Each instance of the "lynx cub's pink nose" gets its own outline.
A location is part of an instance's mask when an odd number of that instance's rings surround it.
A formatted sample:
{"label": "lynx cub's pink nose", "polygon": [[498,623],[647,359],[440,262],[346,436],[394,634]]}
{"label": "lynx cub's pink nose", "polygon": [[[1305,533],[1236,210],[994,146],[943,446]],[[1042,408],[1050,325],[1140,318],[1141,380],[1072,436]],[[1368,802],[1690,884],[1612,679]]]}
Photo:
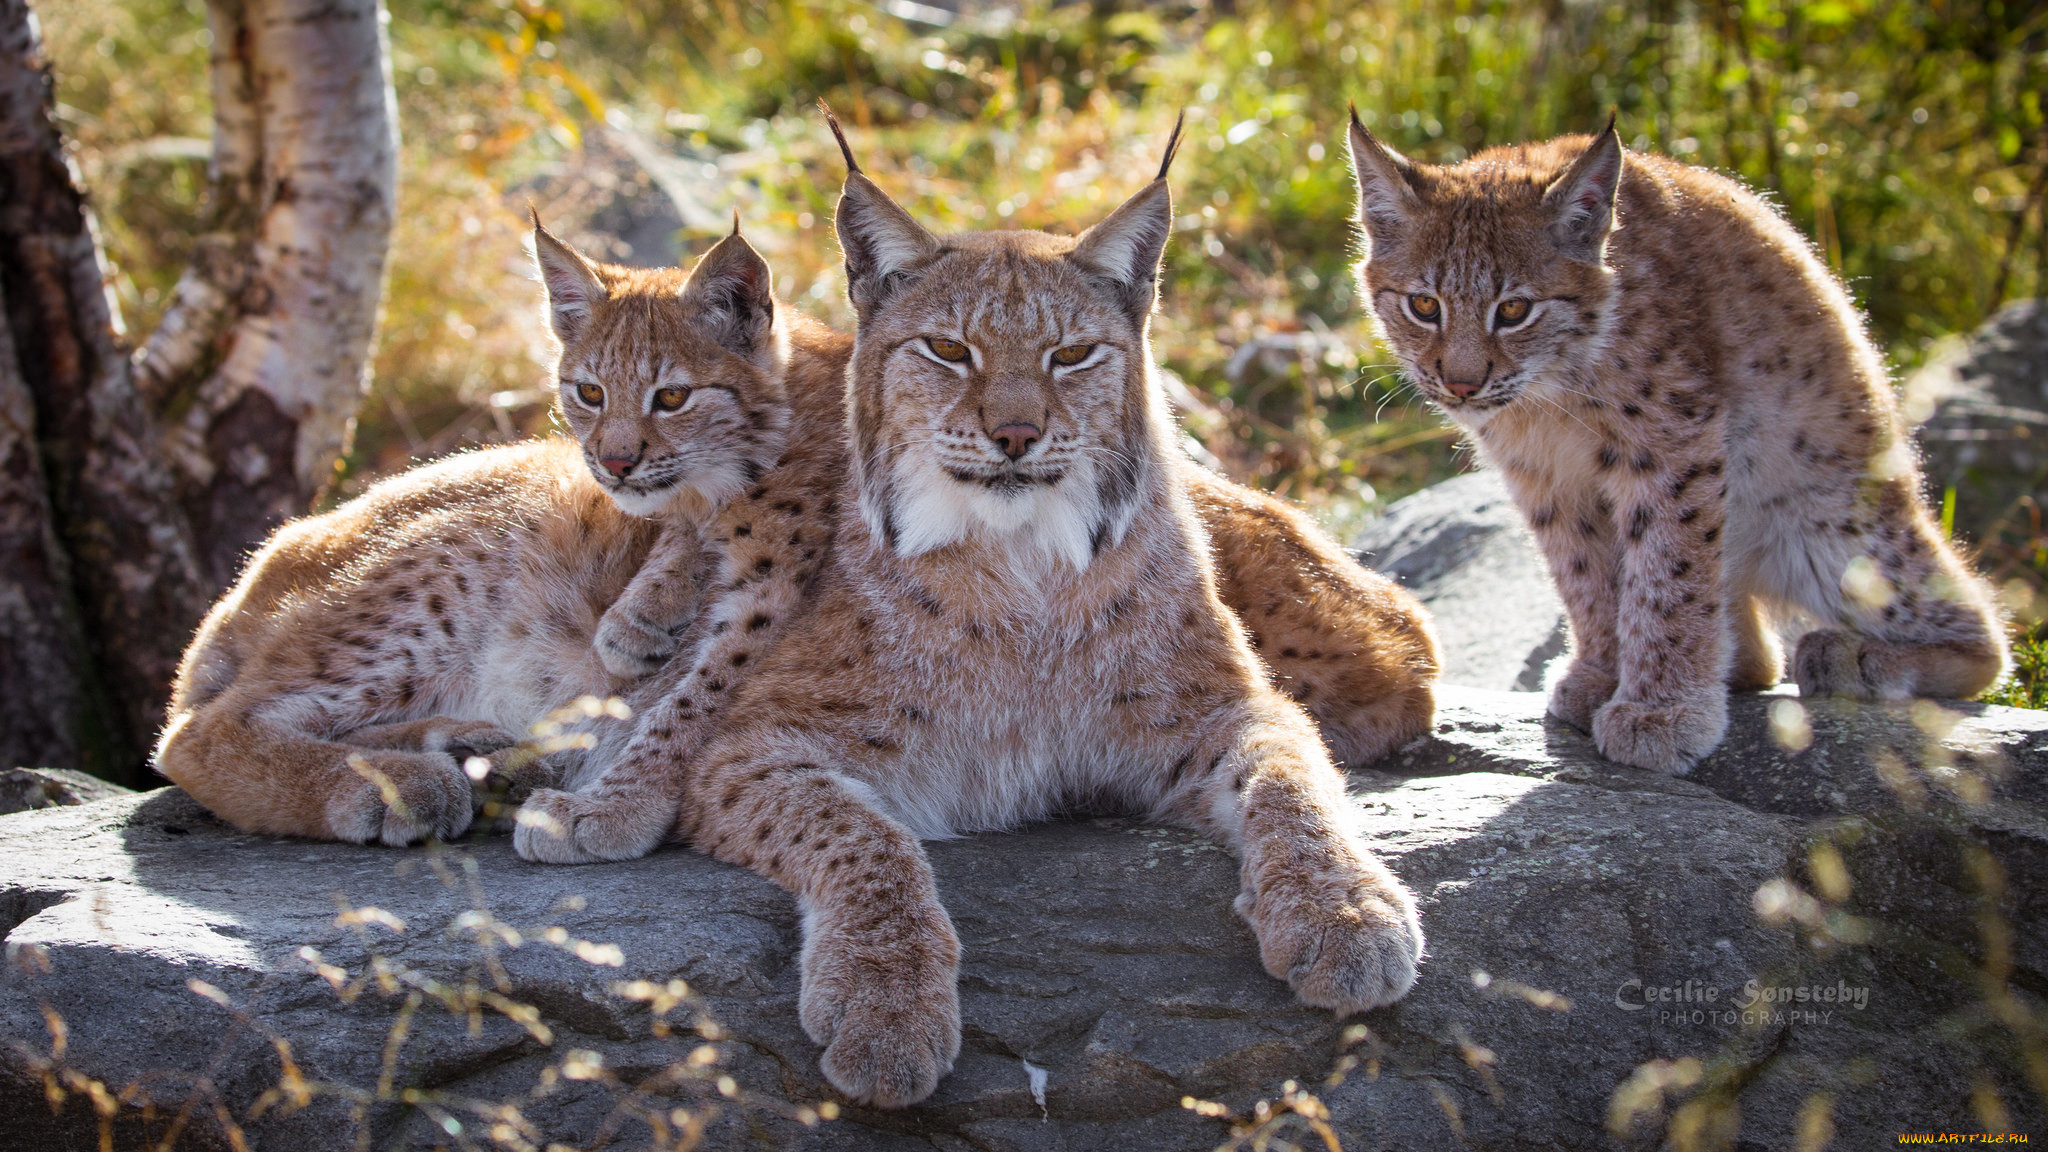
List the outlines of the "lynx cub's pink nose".
{"label": "lynx cub's pink nose", "polygon": [[1470,399],[1478,393],[1481,387],[1479,383],[1467,381],[1447,380],[1444,385],[1453,395],[1461,399]]}
{"label": "lynx cub's pink nose", "polygon": [[601,459],[602,466],[614,477],[624,477],[638,461],[637,457],[630,458],[618,457],[606,457]]}
{"label": "lynx cub's pink nose", "polygon": [[1026,423],[1010,423],[997,428],[989,434],[1009,459],[1014,461],[1026,453],[1042,435],[1040,427]]}

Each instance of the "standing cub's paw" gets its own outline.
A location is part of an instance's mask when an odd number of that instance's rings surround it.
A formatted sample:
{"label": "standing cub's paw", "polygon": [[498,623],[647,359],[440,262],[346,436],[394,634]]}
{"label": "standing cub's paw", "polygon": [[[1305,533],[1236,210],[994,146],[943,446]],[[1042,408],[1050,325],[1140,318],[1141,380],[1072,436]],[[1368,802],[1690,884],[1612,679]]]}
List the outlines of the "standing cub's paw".
{"label": "standing cub's paw", "polygon": [[1574,659],[1552,691],[1547,709],[1548,714],[1582,732],[1591,732],[1596,711],[1610,700],[1618,688],[1618,680],[1612,673],[1582,660]]}
{"label": "standing cub's paw", "polygon": [[1909,696],[1908,691],[1887,691],[1892,685],[1873,683],[1870,673],[1876,669],[1866,667],[1864,638],[1845,630],[1817,630],[1800,637],[1793,661],[1794,674],[1802,697],[1837,696],[1861,699]]}
{"label": "standing cub's paw", "polygon": [[621,679],[635,679],[658,670],[678,649],[678,644],[667,628],[631,610],[626,601],[622,600],[613,605],[602,617],[595,635],[594,646],[607,671]]}
{"label": "standing cub's paw", "polygon": [[378,751],[350,755],[351,778],[342,779],[324,809],[330,833],[338,840],[359,843],[378,841],[396,848],[431,837],[452,841],[469,828],[474,807],[471,782],[456,760],[445,754]]}
{"label": "standing cub's paw", "polygon": [[824,1048],[819,1067],[832,1086],[856,1102],[884,1108],[902,1108],[927,1098],[952,1066],[961,1046],[957,984],[959,943],[944,909],[934,905],[919,916],[885,922],[878,932],[857,933],[832,926],[824,916],[807,925],[803,951],[799,1019],[807,1034]]}
{"label": "standing cub's paw", "polygon": [[1354,862],[1348,875],[1339,882],[1327,877],[1271,882],[1260,893],[1244,892],[1237,898],[1236,909],[1253,927],[1260,944],[1262,962],[1270,974],[1288,982],[1302,1002],[1346,1015],[1395,1002],[1413,986],[1425,944],[1413,898],[1404,885],[1375,858]]}
{"label": "standing cub's paw", "polygon": [[1727,698],[1718,684],[1707,699],[1669,704],[1654,704],[1637,701],[1610,701],[1595,714],[1592,729],[1596,745],[1603,756],[1615,762],[1680,776],[1719,745],[1727,728]]}
{"label": "standing cub's paw", "polygon": [[514,832],[514,851],[529,861],[560,864],[590,863],[631,859],[646,855],[662,841],[675,817],[672,805],[613,797],[595,798],[544,788],[534,790],[520,807]]}

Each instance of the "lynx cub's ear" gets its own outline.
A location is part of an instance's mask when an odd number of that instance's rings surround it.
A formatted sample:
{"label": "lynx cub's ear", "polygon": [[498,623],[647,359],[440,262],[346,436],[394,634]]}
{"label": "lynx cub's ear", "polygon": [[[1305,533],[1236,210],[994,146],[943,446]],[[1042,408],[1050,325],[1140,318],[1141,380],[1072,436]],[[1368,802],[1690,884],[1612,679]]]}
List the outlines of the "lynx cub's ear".
{"label": "lynx cub's ear", "polygon": [[1413,215],[1422,206],[1417,187],[1418,174],[1412,162],[1378,141],[1362,124],[1354,104],[1351,109],[1348,136],[1349,149],[1359,192],[1359,219],[1364,228],[1368,245],[1392,245],[1404,233]]}
{"label": "lynx cub's ear", "polygon": [[736,221],[734,231],[704,254],[693,269],[681,296],[721,346],[751,361],[765,361],[769,357],[775,315],[772,294],[772,275],[766,262],[739,233]]}
{"label": "lynx cub's ear", "polygon": [[535,256],[547,294],[551,327],[558,340],[566,347],[582,331],[596,305],[609,297],[609,290],[593,265],[572,247],[555,237],[542,226],[536,212],[533,216]]}
{"label": "lynx cub's ear", "polygon": [[1605,245],[1613,227],[1615,202],[1624,158],[1612,115],[1608,125],[1573,165],[1544,192],[1544,204],[1554,213],[1549,232],[1559,251],[1570,259],[1596,263],[1604,258]]}
{"label": "lynx cub's ear", "polygon": [[1154,305],[1158,270],[1172,225],[1171,200],[1166,178],[1180,142],[1185,113],[1177,119],[1156,179],[1081,236],[1068,258],[1108,278],[1116,288],[1121,304],[1134,323],[1142,325]]}
{"label": "lynx cub's ear", "polygon": [[835,226],[845,259],[849,298],[863,321],[904,283],[912,269],[938,252],[940,242],[860,170],[842,129],[831,110],[821,100],[820,107],[839,144],[848,169],[842,197],[835,211]]}

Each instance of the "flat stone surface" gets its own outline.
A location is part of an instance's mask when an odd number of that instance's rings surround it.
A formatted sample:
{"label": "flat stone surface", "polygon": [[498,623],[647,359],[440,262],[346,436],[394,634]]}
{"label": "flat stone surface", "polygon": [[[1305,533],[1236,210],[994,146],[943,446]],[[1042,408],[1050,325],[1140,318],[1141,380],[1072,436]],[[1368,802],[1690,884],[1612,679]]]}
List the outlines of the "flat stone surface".
{"label": "flat stone surface", "polygon": [[74,805],[132,793],[130,789],[72,769],[41,768],[0,769],[0,814],[54,806]]}
{"label": "flat stone surface", "polygon": [[1488,689],[1533,691],[1541,688],[1546,667],[1564,652],[1567,633],[1564,610],[1535,541],[1496,472],[1475,472],[1450,479],[1395,502],[1352,543],[1363,562],[1414,592],[1434,615],[1443,655],[1444,682]]}
{"label": "flat stone surface", "polygon": [[[1232,912],[1236,862],[1202,837],[1122,819],[1082,820],[928,845],[963,943],[964,1053],[930,1102],[894,1114],[855,1109],[808,1129],[794,1110],[834,1099],[795,1020],[797,917],[791,898],[759,878],[676,847],[624,864],[562,869],[519,862],[503,835],[404,851],[246,836],[219,823],[175,789],[0,817],[0,919],[10,960],[0,978],[0,1148],[97,1148],[84,1076],[120,1095],[118,1146],[158,1137],[189,1103],[181,1147],[227,1147],[223,1114],[259,1149],[427,1148],[487,1145],[491,1122],[522,1124],[527,1142],[649,1147],[648,1113],[716,1108],[706,1146],[878,1150],[1196,1149],[1224,1143],[1229,1126],[1181,1107],[1189,1095],[1245,1113],[1293,1079],[1319,1092],[1347,1149],[1565,1149],[1651,1146],[1685,1100],[1734,1126],[1744,1148],[1794,1148],[1802,1117],[1827,1099],[1838,1149],[1892,1144],[1900,1131],[1980,1131],[1972,1090],[1988,1085],[2015,1131],[2048,1132],[2008,1020],[2044,1020],[2048,933],[2048,714],[1972,705],[1810,706],[1787,695],[1738,696],[1730,742],[1683,780],[1604,763],[1581,735],[1542,719],[1537,695],[1446,688],[1437,731],[1351,779],[1360,822],[1421,899],[1430,956],[1410,997],[1358,1019],[1371,1033],[1347,1048],[1344,1023],[1301,1006],[1259,967],[1253,937]],[[1646,1109],[1613,1133],[1617,1091],[1652,1060],[1685,1061],[1671,1095],[1620,1092]],[[315,1091],[302,1108],[264,1098],[281,1080],[278,1040]],[[661,1038],[645,996],[674,979],[690,985]],[[1843,862],[1850,893],[1834,904],[1809,849],[1819,842]],[[1748,983],[1850,998],[1746,1004]],[[1986,909],[2009,935],[2009,962],[1985,950]],[[45,1103],[44,1072],[71,1088],[60,1116]],[[1983,969],[2003,964],[2007,991],[1987,1006]],[[53,1062],[48,1010],[65,1023],[63,1058]],[[1333,1088],[1323,1079],[1347,1052],[1359,1063]],[[708,1035],[716,1064],[688,1064]]]}

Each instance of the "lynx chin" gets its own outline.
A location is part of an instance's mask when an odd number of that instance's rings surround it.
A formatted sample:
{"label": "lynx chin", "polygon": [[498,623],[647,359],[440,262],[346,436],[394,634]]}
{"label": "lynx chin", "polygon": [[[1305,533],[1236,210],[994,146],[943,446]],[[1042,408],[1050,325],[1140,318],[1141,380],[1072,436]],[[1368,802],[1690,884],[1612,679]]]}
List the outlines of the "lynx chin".
{"label": "lynx chin", "polygon": [[1802,695],[1971,697],[2004,669],[2005,643],[1988,589],[1943,537],[1920,495],[1921,478],[1881,360],[1845,290],[1794,228],[1768,204],[1725,176],[1623,148],[1615,131],[1491,149],[1447,168],[1412,162],[1375,140],[1353,113],[1349,136],[1366,250],[1359,277],[1379,328],[1419,390],[1471,434],[1531,524],[1570,612],[1572,661],[1551,694],[1550,713],[1591,734],[1610,760],[1680,774],[1721,743],[1727,723],[1727,690],[1768,687],[1785,672],[1772,622],[1809,624],[1790,661]]}
{"label": "lynx chin", "polygon": [[[796,894],[803,914],[799,1021],[821,1046],[824,1075],[854,1100],[894,1108],[928,1097],[959,1051],[958,940],[917,840],[1008,828],[1078,809],[1130,812],[1206,830],[1242,855],[1240,910],[1255,931],[1266,968],[1309,1003],[1348,1013],[1396,1001],[1412,986],[1424,944],[1413,897],[1352,830],[1342,780],[1307,711],[1272,686],[1238,619],[1219,598],[1209,539],[1190,494],[1194,467],[1178,449],[1153,370],[1147,328],[1172,215],[1164,174],[1079,238],[1024,231],[935,236],[851,163],[836,221],[858,324],[846,392],[852,459],[840,481],[832,547],[804,608],[731,698],[723,723],[682,770],[678,830],[699,850],[754,869]],[[1393,648],[1417,654],[1387,713],[1409,717],[1433,673],[1433,651],[1411,610],[1390,611]],[[660,717],[650,714],[640,737],[660,738]]]}

